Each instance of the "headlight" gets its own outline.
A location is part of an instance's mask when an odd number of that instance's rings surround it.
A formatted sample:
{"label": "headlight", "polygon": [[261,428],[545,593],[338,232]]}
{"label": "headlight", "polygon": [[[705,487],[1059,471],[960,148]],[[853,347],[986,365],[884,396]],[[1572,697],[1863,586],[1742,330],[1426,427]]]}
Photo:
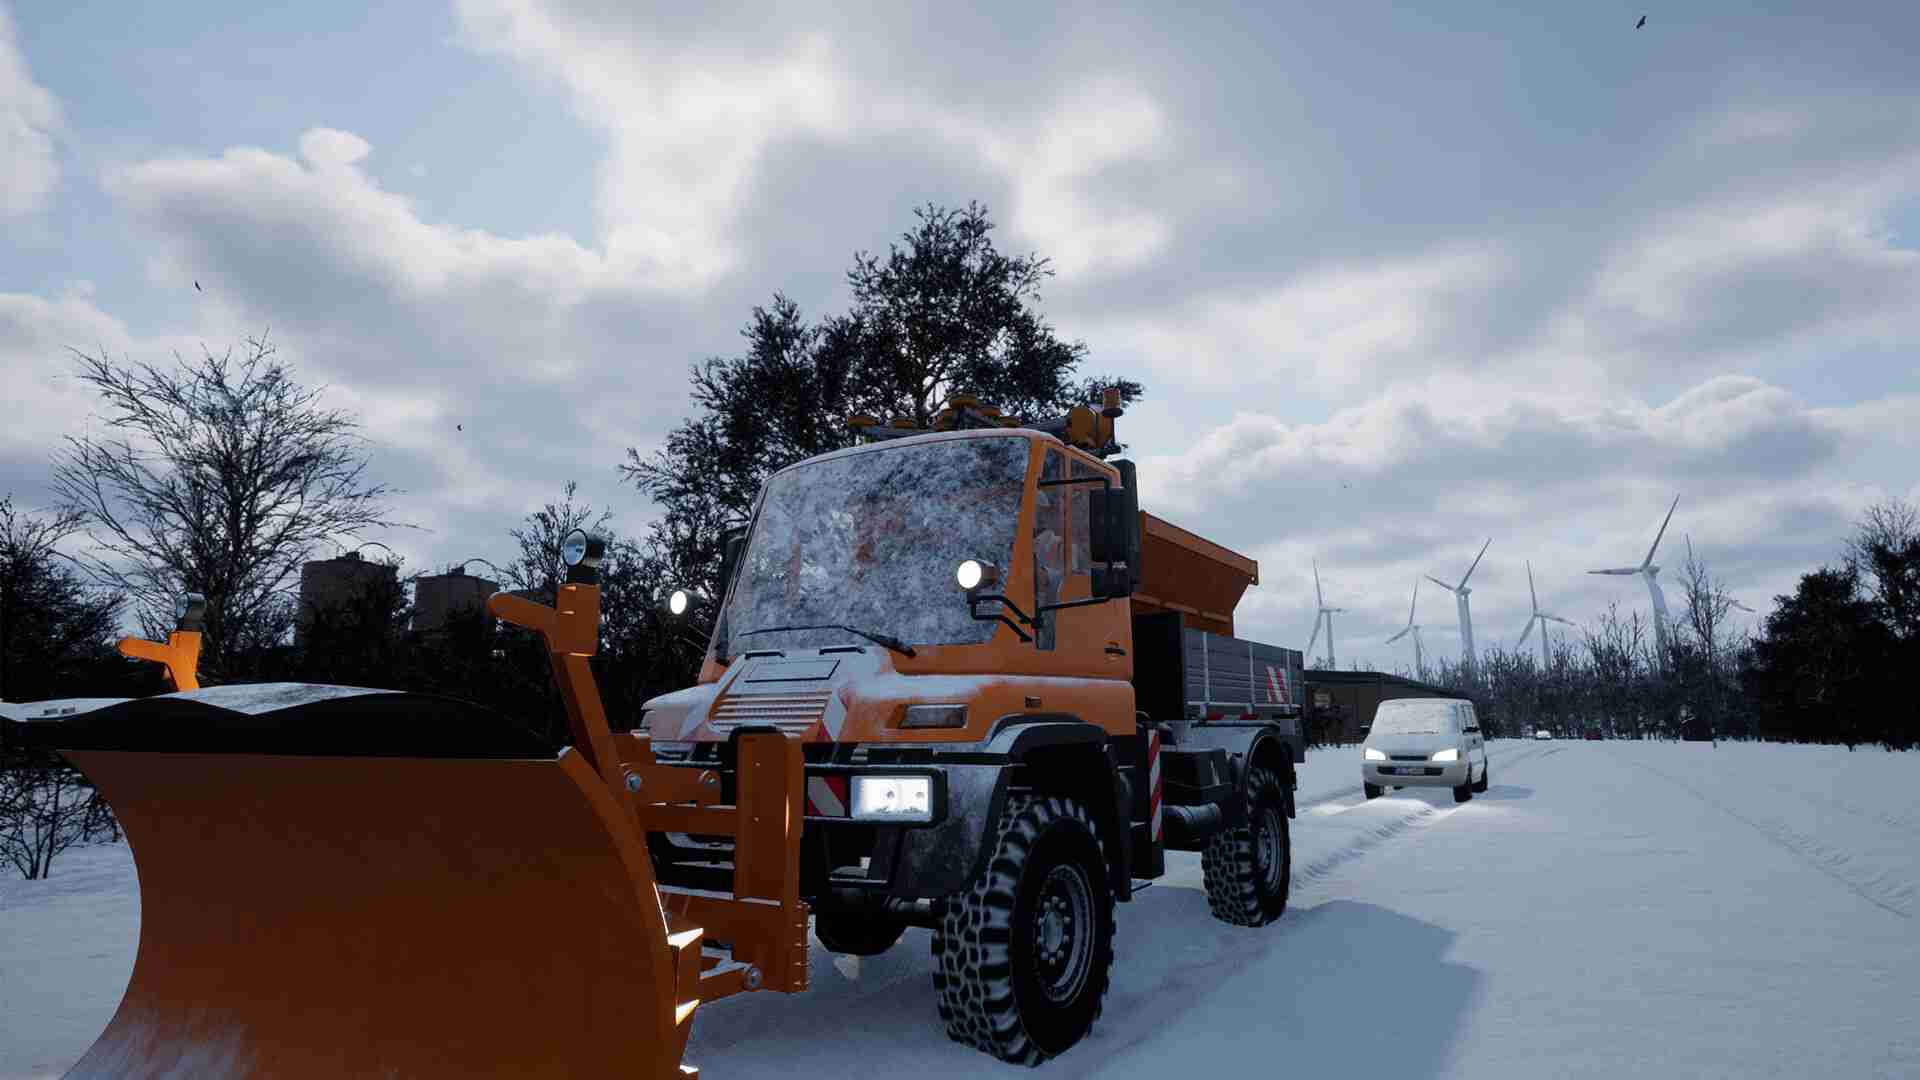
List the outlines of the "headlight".
{"label": "headlight", "polygon": [[588,538],[584,530],[574,529],[565,536],[560,547],[561,559],[566,566],[570,567],[580,564],[586,555]]}
{"label": "headlight", "polygon": [[967,720],[967,706],[963,704],[923,704],[906,707],[900,726],[904,728],[954,728],[965,727]]}
{"label": "headlight", "polygon": [[956,570],[956,582],[961,588],[970,592],[983,587],[991,587],[999,582],[999,569],[993,564],[971,558],[960,563]]}
{"label": "headlight", "polygon": [[852,779],[852,816],[853,820],[931,822],[931,806],[932,779],[924,776],[913,777],[857,776]]}
{"label": "headlight", "polygon": [[1437,752],[1432,755],[1430,760],[1437,762],[1453,762],[1458,760],[1459,756],[1459,752],[1457,748],[1451,748]]}
{"label": "headlight", "polygon": [[1363,760],[1370,761],[1383,761],[1387,760],[1387,755],[1380,750],[1370,747],[1363,749]]}
{"label": "headlight", "polygon": [[686,590],[676,589],[670,595],[668,601],[668,608],[670,613],[677,616],[685,613],[690,605],[690,597]]}
{"label": "headlight", "polygon": [[569,568],[584,568],[588,571],[597,571],[604,558],[606,545],[604,538],[576,528],[563,537],[559,551],[563,563]]}

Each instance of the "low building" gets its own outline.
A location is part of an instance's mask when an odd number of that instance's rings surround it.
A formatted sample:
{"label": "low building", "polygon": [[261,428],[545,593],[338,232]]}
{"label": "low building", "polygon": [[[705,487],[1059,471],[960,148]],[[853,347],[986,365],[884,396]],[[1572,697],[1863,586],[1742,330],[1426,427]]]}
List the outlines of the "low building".
{"label": "low building", "polygon": [[1380,702],[1400,698],[1460,697],[1458,693],[1449,689],[1382,672],[1309,669],[1304,675],[1312,736],[1318,743],[1350,743],[1360,741],[1371,724]]}
{"label": "low building", "polygon": [[302,565],[299,603],[296,614],[295,646],[303,646],[316,613],[349,605],[367,591],[385,585],[397,589],[397,570],[393,565],[365,560],[355,551],[337,558],[309,562]]}
{"label": "low building", "polygon": [[446,574],[423,576],[415,579],[414,607],[411,626],[415,632],[437,632],[457,615],[482,609],[487,599],[500,589],[496,582],[466,573],[463,566],[455,565]]}

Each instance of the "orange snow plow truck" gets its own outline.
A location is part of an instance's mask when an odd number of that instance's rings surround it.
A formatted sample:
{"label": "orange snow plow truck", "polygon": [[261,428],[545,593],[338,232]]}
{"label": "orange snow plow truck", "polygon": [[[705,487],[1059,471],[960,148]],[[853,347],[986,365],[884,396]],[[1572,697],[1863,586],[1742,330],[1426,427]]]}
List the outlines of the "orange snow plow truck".
{"label": "orange snow plow truck", "polygon": [[588,666],[598,638],[600,541],[576,532],[564,554],[572,569],[553,606],[496,593],[490,613],[544,636],[571,724],[571,745],[556,756],[485,706],[419,694],[290,683],[196,688],[197,602],[187,602],[169,643],[123,641],[122,651],[168,665],[178,692],[140,700],[51,702],[12,708],[15,736],[62,753],[98,786],[122,824],[139,871],[141,928],[134,971],[117,1013],[69,1075],[86,1077],[693,1076],[682,1058],[696,1008],[739,992],[806,990],[811,933],[830,952],[875,955],[915,926],[932,930],[934,996],[949,1037],[1008,1062],[1033,1065],[1073,1048],[1098,1018],[1114,961],[1114,907],[1166,872],[1168,850],[1197,852],[1211,914],[1234,925],[1264,926],[1287,906],[1295,766],[1300,759],[1300,653],[1231,637],[1233,608],[1259,571],[1252,561],[1138,511],[1132,464],[1106,460],[1119,401],[1025,427],[958,396],[929,431],[854,419],[865,444],[805,460],[769,478],[747,529],[728,540],[723,589],[698,683],[608,722]]}

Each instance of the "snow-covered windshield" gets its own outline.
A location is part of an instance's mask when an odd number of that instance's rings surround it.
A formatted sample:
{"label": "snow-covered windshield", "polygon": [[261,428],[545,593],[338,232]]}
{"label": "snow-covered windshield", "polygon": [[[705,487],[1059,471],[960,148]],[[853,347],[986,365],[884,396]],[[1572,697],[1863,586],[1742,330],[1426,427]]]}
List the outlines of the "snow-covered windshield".
{"label": "snow-covered windshield", "polygon": [[1396,735],[1455,734],[1459,732],[1453,702],[1443,701],[1402,699],[1380,703],[1370,731],[1371,735]]}
{"label": "snow-covered windshield", "polygon": [[898,638],[911,645],[974,644],[988,641],[998,624],[972,619],[954,574],[959,562],[976,558],[1009,568],[1028,461],[1028,440],[1020,436],[991,436],[880,448],[793,467],[770,480],[740,566],[723,626],[730,654],[755,649],[867,643],[863,638],[833,629],[772,630],[768,628],[843,624]]}

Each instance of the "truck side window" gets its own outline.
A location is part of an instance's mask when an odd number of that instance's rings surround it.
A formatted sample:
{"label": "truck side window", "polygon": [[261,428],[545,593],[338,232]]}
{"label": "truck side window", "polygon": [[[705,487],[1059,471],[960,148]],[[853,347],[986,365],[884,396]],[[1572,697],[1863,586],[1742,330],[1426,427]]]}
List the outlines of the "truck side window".
{"label": "truck side window", "polygon": [[[1070,555],[1068,573],[1075,575],[1089,575],[1092,569],[1090,554],[1089,492],[1094,488],[1090,485],[1073,485],[1066,489],[1070,493]],[[1071,476],[1075,479],[1098,476],[1097,470],[1076,458],[1071,460]]]}
{"label": "truck side window", "polygon": [[[1033,531],[1035,607],[1059,602],[1066,569],[1065,533],[1066,490],[1060,487],[1040,487],[1037,493]],[[1041,475],[1041,480],[1057,480],[1064,476],[1064,454],[1049,448],[1045,453]],[[1051,612],[1041,619],[1042,626],[1035,635],[1037,648],[1051,651],[1055,646],[1055,620],[1058,614]]]}

